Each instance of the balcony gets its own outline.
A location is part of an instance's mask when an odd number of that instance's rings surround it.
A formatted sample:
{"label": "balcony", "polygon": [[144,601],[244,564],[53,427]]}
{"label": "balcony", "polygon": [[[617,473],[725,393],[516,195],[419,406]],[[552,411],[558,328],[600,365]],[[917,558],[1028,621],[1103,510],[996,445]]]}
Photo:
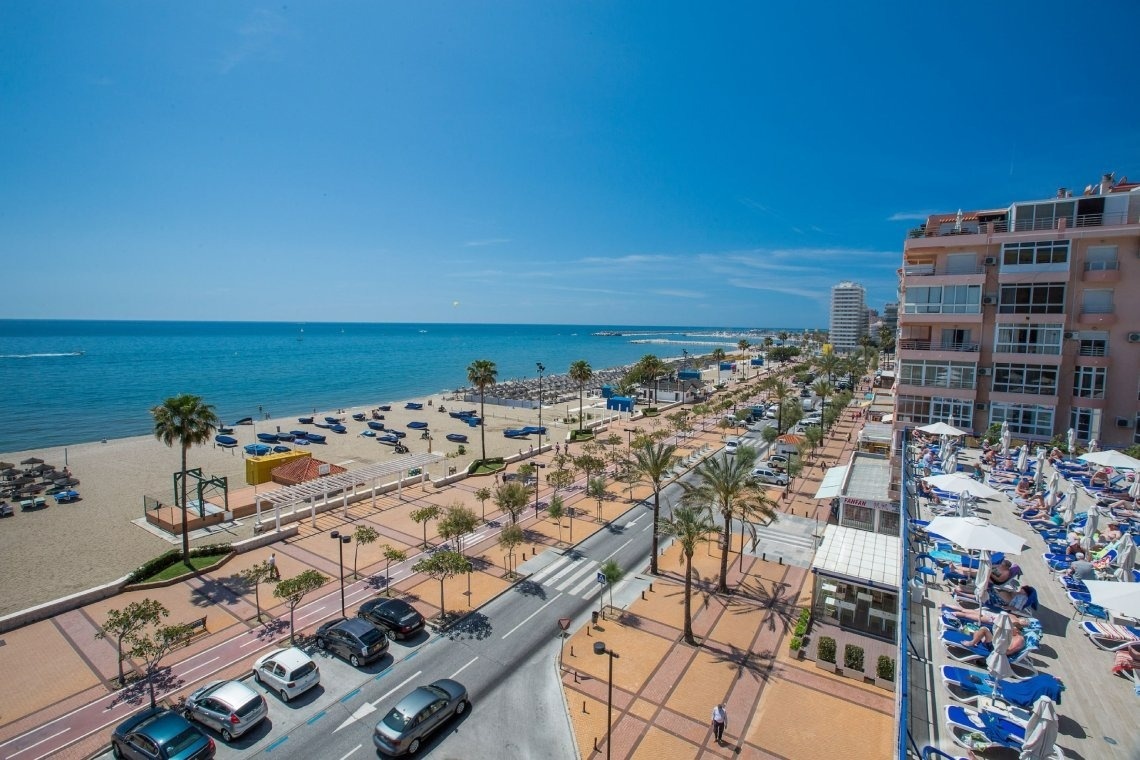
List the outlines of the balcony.
{"label": "balcony", "polygon": [[906,277],[935,276],[952,276],[985,275],[985,266],[980,265],[972,267],[956,266],[952,268],[929,263],[917,264],[903,265],[902,274]]}
{"label": "balcony", "polygon": [[950,310],[944,311],[936,304],[912,304],[904,304],[899,315],[899,325],[906,325],[937,324],[941,325],[958,324],[977,324],[982,322],[983,315],[981,305],[976,304],[965,307],[961,305],[948,305],[946,309],[957,309],[970,308],[972,311]]}
{"label": "balcony", "polygon": [[931,351],[943,351],[973,353],[980,351],[980,346],[977,342],[969,343],[954,343],[935,341],[928,339],[913,339],[907,338],[898,340],[898,348],[902,350]]}
{"label": "balcony", "polygon": [[1118,261],[1105,261],[1103,262],[1086,262],[1082,277],[1083,282],[1096,283],[1115,283],[1120,281],[1120,270]]}
{"label": "balcony", "polygon": [[973,222],[965,222],[956,230],[953,225],[943,225],[936,229],[929,229],[924,225],[910,230],[907,235],[908,239],[1017,232],[1061,231],[1068,229],[1126,225],[1130,223],[1125,212],[1097,213],[1081,215],[1074,218],[1051,218],[1015,221],[1002,220],[980,224]]}
{"label": "balcony", "polygon": [[1118,321],[1118,317],[1113,311],[1112,307],[1083,307],[1078,317],[1078,321],[1082,326],[1099,327],[1110,327],[1116,325]]}

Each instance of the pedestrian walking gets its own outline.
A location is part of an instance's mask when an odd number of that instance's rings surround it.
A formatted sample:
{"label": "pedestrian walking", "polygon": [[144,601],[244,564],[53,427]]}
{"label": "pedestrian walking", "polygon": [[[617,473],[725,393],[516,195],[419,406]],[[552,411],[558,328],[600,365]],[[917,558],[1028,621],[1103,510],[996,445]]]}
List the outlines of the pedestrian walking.
{"label": "pedestrian walking", "polygon": [[727,712],[723,703],[714,706],[712,713],[712,726],[715,739],[718,744],[722,742],[723,733],[725,729],[727,720]]}
{"label": "pedestrian walking", "polygon": [[268,560],[269,570],[269,575],[271,579],[281,580],[281,578],[279,570],[276,564],[275,552],[271,554]]}

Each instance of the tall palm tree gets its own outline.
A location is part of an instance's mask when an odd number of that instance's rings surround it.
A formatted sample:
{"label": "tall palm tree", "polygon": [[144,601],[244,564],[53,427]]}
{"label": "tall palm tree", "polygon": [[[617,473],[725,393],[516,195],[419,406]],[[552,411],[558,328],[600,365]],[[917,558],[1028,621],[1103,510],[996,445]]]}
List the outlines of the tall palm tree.
{"label": "tall palm tree", "polygon": [[816,362],[816,366],[820,371],[826,375],[829,382],[834,382],[834,375],[839,369],[842,362],[841,358],[833,352],[822,355]]}
{"label": "tall palm tree", "polygon": [[834,393],[834,388],[831,383],[824,379],[819,379],[812,386],[812,391],[821,398],[821,413],[826,410],[827,404],[827,398]]}
{"label": "tall palm tree", "polygon": [[662,362],[660,358],[653,354],[646,354],[638,361],[638,366],[643,382],[652,383],[653,390],[652,395],[652,405],[656,406],[657,400],[657,394],[658,380],[666,372],[666,365]]}
{"label": "tall palm tree", "polygon": [[191,446],[208,442],[213,432],[219,424],[213,406],[205,403],[201,397],[189,393],[167,398],[161,405],[153,407],[150,412],[154,420],[154,436],[170,448],[177,442],[181,451],[182,552],[184,563],[189,560],[187,480],[187,456]]}
{"label": "tall palm tree", "polygon": [[658,563],[660,524],[660,494],[663,486],[662,482],[677,460],[675,445],[659,443],[654,444],[648,443],[632,451],[632,466],[638,482],[649,485],[653,490],[653,518],[652,533],[651,574],[655,575],[659,574]]}
{"label": "tall palm tree", "polygon": [[696,644],[692,629],[691,597],[692,593],[692,558],[698,544],[710,540],[709,536],[716,528],[706,510],[692,506],[681,505],[673,510],[672,515],[663,522],[662,529],[665,534],[676,538],[681,548],[681,560],[685,567],[684,618],[684,640],[691,645]]}
{"label": "tall palm tree", "polygon": [[569,377],[578,385],[579,389],[580,402],[579,419],[579,431],[583,430],[584,414],[584,391],[587,384],[593,376],[593,371],[587,360],[578,360],[571,363],[568,372]]}
{"label": "tall palm tree", "polygon": [[792,392],[782,377],[772,376],[771,381],[768,385],[768,389],[771,396],[778,403],[777,430],[781,435],[784,431],[782,421],[783,421],[784,403],[786,400],[792,397]]}
{"label": "tall palm tree", "polygon": [[728,593],[727,581],[729,545],[733,518],[739,517],[743,523],[758,519],[773,520],[777,515],[763,488],[750,475],[751,459],[739,456],[712,457],[704,461],[695,470],[695,482],[689,483],[682,482],[682,503],[706,509],[711,513],[719,513],[724,521],[724,531],[718,592]]}
{"label": "tall palm tree", "polygon": [[479,390],[480,398],[480,427],[482,459],[486,461],[485,430],[486,426],[484,409],[485,389],[495,384],[497,377],[497,369],[495,363],[489,360],[480,359],[472,362],[467,369],[467,381]]}

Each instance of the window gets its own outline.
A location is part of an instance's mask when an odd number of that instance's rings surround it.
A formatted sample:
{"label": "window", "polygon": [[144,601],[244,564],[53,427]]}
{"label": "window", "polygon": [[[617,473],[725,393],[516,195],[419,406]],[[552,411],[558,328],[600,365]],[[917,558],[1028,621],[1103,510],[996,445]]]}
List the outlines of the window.
{"label": "window", "polygon": [[904,296],[904,312],[912,314],[936,313],[980,313],[981,285],[956,285],[941,287],[907,287]]}
{"label": "window", "polygon": [[1058,219],[1065,218],[1072,226],[1076,209],[1076,204],[1070,200],[1056,202],[1018,205],[1014,206],[1014,230],[1019,231],[1048,230],[1056,229]]}
{"label": "window", "polygon": [[992,390],[996,392],[1048,395],[1057,395],[1058,368],[1053,366],[1001,363],[994,365],[994,376]]}
{"label": "window", "polygon": [[1082,294],[1081,314],[1109,314],[1113,312],[1113,291],[1110,289],[1085,289]]}
{"label": "window", "polygon": [[1053,430],[1054,408],[1049,406],[1011,404],[995,402],[991,404],[990,424],[1008,422],[1011,434],[1015,435],[1048,438],[1052,436]]}
{"label": "window", "polygon": [[901,363],[899,369],[899,383],[904,384],[948,388],[975,388],[976,364],[959,362],[919,361],[906,360]]}
{"label": "window", "polygon": [[879,512],[879,524],[878,533],[896,536],[900,534],[900,517],[899,513],[886,511]]}
{"label": "window", "polygon": [[1033,324],[1022,325],[1010,324],[998,324],[996,329],[994,353],[1013,353],[1059,355],[1062,347],[1063,325]]}
{"label": "window", "polygon": [[1117,246],[1093,246],[1088,248],[1085,259],[1085,271],[1091,271],[1116,270],[1119,266],[1117,258]]}
{"label": "window", "polygon": [[1107,368],[1101,367],[1087,367],[1077,366],[1074,372],[1073,391],[1073,397],[1084,398],[1101,399],[1105,398],[1105,391],[1107,372]]}
{"label": "window", "polygon": [[1031,241],[1029,242],[1006,243],[1002,247],[1002,269],[1022,266],[1063,265],[1067,268],[1070,245],[1069,241]]}
{"label": "window", "polygon": [[1062,282],[1051,284],[1029,284],[1005,285],[1001,287],[998,312],[1005,314],[1013,313],[1026,314],[1064,314],[1065,296],[1065,286]]}
{"label": "window", "polygon": [[1077,439],[1087,442],[1099,437],[1100,433],[1102,412],[1098,409],[1087,409],[1074,407],[1071,411],[1070,420],[1070,426],[1076,433]]}
{"label": "window", "polygon": [[1101,331],[1084,331],[1079,334],[1079,356],[1106,356],[1108,352],[1108,333]]}
{"label": "window", "polygon": [[874,527],[874,512],[871,508],[864,506],[859,506],[844,502],[842,509],[843,518],[841,522],[842,526],[872,531]]}
{"label": "window", "polygon": [[971,401],[965,401],[957,399],[931,398],[917,396],[899,395],[896,401],[896,420],[922,425],[940,421],[965,429],[972,429],[973,406]]}

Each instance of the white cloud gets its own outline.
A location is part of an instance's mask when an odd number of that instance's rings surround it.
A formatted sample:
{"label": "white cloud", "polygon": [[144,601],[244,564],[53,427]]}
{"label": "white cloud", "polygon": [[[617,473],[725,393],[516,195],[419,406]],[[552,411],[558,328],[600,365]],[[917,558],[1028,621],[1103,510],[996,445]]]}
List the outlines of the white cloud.
{"label": "white cloud", "polygon": [[706,297],[706,293],[698,291],[681,290],[673,289],[655,289],[650,291],[653,294],[667,297],[671,297],[693,299],[702,299]]}
{"label": "white cloud", "polygon": [[506,243],[513,242],[508,238],[491,238],[491,239],[467,241],[468,242],[463,243],[464,247],[479,247],[504,244]]}

